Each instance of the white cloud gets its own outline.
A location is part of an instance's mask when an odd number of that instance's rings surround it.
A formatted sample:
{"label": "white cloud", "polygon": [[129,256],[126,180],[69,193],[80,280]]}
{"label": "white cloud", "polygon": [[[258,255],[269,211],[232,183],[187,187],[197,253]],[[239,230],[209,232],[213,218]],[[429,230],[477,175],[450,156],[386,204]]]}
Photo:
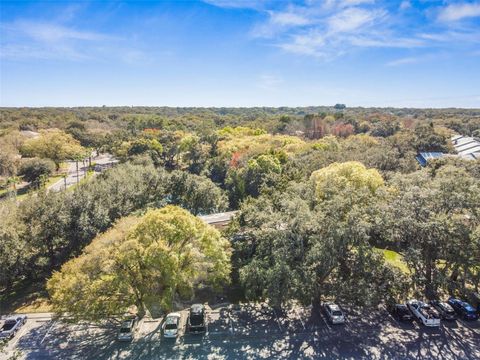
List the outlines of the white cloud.
{"label": "white cloud", "polygon": [[21,59],[59,60],[80,61],[107,61],[113,58],[131,64],[149,60],[142,51],[134,47],[123,39],[98,32],[82,30],[56,23],[49,23],[29,21],[16,21],[15,23],[1,24],[2,37],[0,41],[1,58]]}
{"label": "white cloud", "polygon": [[458,43],[462,42],[473,43],[480,43],[480,33],[473,31],[442,31],[444,32],[428,33],[423,33],[418,35],[420,38],[440,43]]}
{"label": "white cloud", "polygon": [[291,12],[270,12],[270,20],[273,24],[277,24],[283,26],[300,26],[305,25],[310,23],[310,20],[306,17],[302,15]]}
{"label": "white cloud", "polygon": [[76,61],[82,61],[92,59],[88,55],[70,47],[62,46],[58,46],[46,48],[41,46],[30,44],[8,44],[1,47],[0,58],[21,59],[30,59],[51,60],[64,59]]}
{"label": "white cloud", "polygon": [[[439,28],[437,23],[418,24],[419,19],[412,16],[420,16],[420,11],[409,11],[407,16],[405,11],[414,7],[414,3],[409,0],[402,0],[396,8],[376,0],[306,0],[302,5],[289,3],[282,6],[283,2],[254,1],[260,14],[264,14],[266,19],[256,24],[251,31],[252,37],[268,39],[275,46],[287,52],[330,60],[362,48],[386,48],[409,49],[424,47],[444,47],[451,43],[474,44],[480,42],[478,29],[463,27],[454,31],[450,23],[445,25],[445,29]],[[453,4],[442,8],[439,18],[453,20],[473,16],[480,5],[478,1],[474,3]],[[252,1],[216,0],[207,0],[208,2],[233,7],[252,6]],[[434,5],[427,6],[427,14],[439,9]],[[419,28],[423,31],[414,31]]]}
{"label": "white cloud", "polygon": [[326,44],[326,40],[325,36],[314,31],[300,35],[296,35],[292,37],[289,41],[277,45],[284,50],[288,52],[304,55],[310,55],[318,57],[327,57],[327,54],[321,50]]}
{"label": "white cloud", "polygon": [[400,10],[406,10],[411,8],[412,6],[411,2],[409,0],[405,0],[403,1],[402,1],[399,7]]}
{"label": "white cloud", "polygon": [[378,6],[371,0],[332,0],[320,2],[314,0],[303,6],[289,6],[285,8],[267,12],[269,18],[265,22],[258,24],[252,31],[253,36],[274,39],[275,45],[287,52],[318,57],[326,60],[330,60],[361,47],[379,47],[408,48],[422,46],[423,40],[413,39],[397,36],[389,30],[389,14],[387,10]]}
{"label": "white cloud", "polygon": [[44,42],[56,42],[64,40],[74,40],[95,41],[108,40],[113,37],[98,33],[86,31],[81,31],[66,27],[61,25],[48,23],[42,23],[26,21],[22,21],[3,27],[7,30],[13,31],[27,36],[33,39]]}
{"label": "white cloud", "polygon": [[478,17],[480,16],[480,2],[475,2],[473,3],[461,3],[451,4],[441,9],[438,15],[438,20],[446,22],[452,22],[461,20],[465,18]]}
{"label": "white cloud", "polygon": [[340,5],[344,7],[355,6],[365,4],[372,4],[376,1],[372,0],[342,0],[344,1],[340,1]]}
{"label": "white cloud", "polygon": [[254,9],[263,9],[267,1],[263,0],[203,0],[203,2],[207,3],[214,6],[225,8],[241,9],[244,8],[249,9],[247,8]]}
{"label": "white cloud", "polygon": [[420,39],[412,38],[407,38],[395,37],[393,38],[379,35],[375,36],[372,35],[368,36],[360,36],[353,35],[349,37],[349,41],[352,45],[360,47],[368,47],[403,48],[407,48],[407,49],[419,47],[424,46],[425,42]]}
{"label": "white cloud", "polygon": [[278,90],[280,85],[284,82],[282,78],[276,75],[268,74],[262,74],[259,78],[259,80],[256,86],[264,90],[273,91]]}
{"label": "white cloud", "polygon": [[25,58],[48,59],[65,59],[78,61],[92,58],[93,54],[91,47],[91,43],[99,44],[105,41],[114,39],[112,37],[99,33],[88,31],[83,31],[67,27],[59,24],[28,21],[17,21],[17,22],[1,25],[2,39],[0,44],[1,48],[1,56],[4,58]]}
{"label": "white cloud", "polygon": [[406,58],[402,58],[391,61],[386,64],[388,66],[398,66],[402,65],[409,64],[417,63],[421,61],[421,59],[417,57],[404,57]]}
{"label": "white cloud", "polygon": [[328,19],[329,31],[333,33],[346,32],[350,32],[359,28],[372,25],[374,21],[379,20],[386,14],[382,11],[373,11],[354,7],[352,8],[348,8],[332,16]]}

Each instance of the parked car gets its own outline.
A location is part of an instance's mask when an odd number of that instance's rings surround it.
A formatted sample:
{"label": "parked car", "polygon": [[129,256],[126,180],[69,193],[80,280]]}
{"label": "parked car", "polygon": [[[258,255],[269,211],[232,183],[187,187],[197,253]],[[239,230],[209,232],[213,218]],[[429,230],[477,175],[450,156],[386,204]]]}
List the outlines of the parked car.
{"label": "parked car", "polygon": [[445,320],[454,320],[456,319],[456,315],[455,311],[452,307],[452,306],[445,302],[442,302],[438,300],[433,300],[429,302],[439,313],[440,317]]}
{"label": "parked car", "polygon": [[204,305],[200,304],[193,304],[190,309],[188,319],[188,331],[192,333],[202,333],[206,331],[206,322],[205,309]]}
{"label": "parked car", "polygon": [[440,317],[438,313],[434,308],[427,304],[421,301],[413,299],[408,301],[407,304],[408,307],[415,317],[420,321],[426,326],[433,327],[440,326]]}
{"label": "parked car", "polygon": [[470,293],[469,302],[475,309],[476,307],[477,313],[479,313],[480,315],[480,293],[474,292]]}
{"label": "parked car", "polygon": [[181,317],[180,313],[171,313],[166,316],[163,326],[163,330],[164,336],[166,338],[176,338],[178,334],[180,319]]}
{"label": "parked car", "polygon": [[453,298],[449,298],[448,302],[453,308],[459,316],[466,320],[477,320],[479,317],[476,311],[470,304],[459,299]]}
{"label": "parked car", "polygon": [[21,327],[25,324],[27,320],[27,316],[25,315],[15,315],[13,316],[7,317],[1,329],[0,330],[0,339],[10,339],[15,336],[15,335]]}
{"label": "parked car", "polygon": [[132,318],[128,318],[123,321],[121,326],[117,337],[119,341],[129,341],[133,340],[135,328],[138,322],[138,318],[136,317],[130,317]]}
{"label": "parked car", "polygon": [[331,303],[327,303],[325,304],[324,305],[324,309],[329,321],[333,324],[341,324],[345,323],[345,316],[340,308],[337,304]]}
{"label": "parked car", "polygon": [[413,316],[406,304],[394,304],[390,309],[390,311],[393,317],[400,321],[410,322],[413,321]]}

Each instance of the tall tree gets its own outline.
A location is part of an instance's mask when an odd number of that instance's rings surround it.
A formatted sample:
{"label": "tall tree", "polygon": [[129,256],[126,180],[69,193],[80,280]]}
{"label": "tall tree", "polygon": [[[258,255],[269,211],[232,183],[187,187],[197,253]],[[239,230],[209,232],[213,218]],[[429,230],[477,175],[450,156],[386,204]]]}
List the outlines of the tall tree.
{"label": "tall tree", "polygon": [[385,221],[383,228],[386,237],[394,241],[397,247],[405,250],[405,259],[412,270],[413,278],[419,292],[425,292],[428,297],[436,297],[439,289],[447,289],[451,292],[464,288],[464,283],[459,285],[456,281],[461,277],[465,281],[467,275],[476,262],[475,246],[472,240],[474,229],[479,224],[480,182],[462,169],[449,166],[445,166],[438,170],[427,169],[405,176],[397,176],[394,180],[383,210]]}
{"label": "tall tree", "polygon": [[77,140],[74,139],[71,135],[59,130],[50,130],[46,131],[43,131],[39,137],[27,140],[21,147],[21,152],[23,156],[33,157],[48,158],[52,160],[56,165],[56,169],[58,170],[62,161],[74,159],[76,156],[85,154],[85,151]]}
{"label": "tall tree", "polygon": [[24,177],[23,179],[31,183],[38,188],[41,184],[41,180],[51,175],[55,169],[55,165],[52,160],[46,159],[30,159],[23,163],[22,164],[19,171],[19,175]]}
{"label": "tall tree", "polygon": [[161,209],[148,211],[142,218],[124,218],[114,228],[98,237],[85,250],[81,256],[66,263],[59,272],[54,273],[47,285],[55,310],[60,313],[67,312],[76,318],[96,320],[121,313],[129,306],[136,305],[140,313],[157,308],[164,310],[172,309],[176,298],[191,298],[198,283],[209,284],[215,288],[228,281],[230,272],[230,249],[229,242],[221,236],[217,230],[180,208],[173,206],[168,206]]}
{"label": "tall tree", "polygon": [[[332,165],[313,174],[310,182],[290,185],[284,193],[276,192],[245,203],[233,228],[235,269],[249,299],[267,299],[275,306],[280,306],[295,298],[305,303],[318,303],[322,296],[338,296],[347,301],[366,304],[377,304],[385,294],[398,291],[389,285],[393,276],[392,269],[385,264],[384,260],[369,243],[378,192],[384,181],[377,171],[369,170],[357,162]],[[342,285],[348,283],[365,285],[349,292],[342,291]]]}

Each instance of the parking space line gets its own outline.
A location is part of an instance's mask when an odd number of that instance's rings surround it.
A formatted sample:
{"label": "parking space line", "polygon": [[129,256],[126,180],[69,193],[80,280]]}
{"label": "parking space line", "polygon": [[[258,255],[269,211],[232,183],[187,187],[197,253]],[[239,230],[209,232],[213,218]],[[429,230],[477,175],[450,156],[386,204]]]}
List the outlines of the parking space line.
{"label": "parking space line", "polygon": [[50,327],[49,328],[40,342],[41,345],[49,334],[51,330],[55,324],[57,322],[53,321],[52,322],[52,323]]}
{"label": "parking space line", "polygon": [[[141,319],[138,324],[138,328],[136,332],[136,334],[140,335],[141,333],[142,335],[142,330],[144,323],[144,319]],[[133,337],[135,337],[135,333],[133,333]]]}
{"label": "parking space line", "polygon": [[390,320],[394,322],[397,326],[400,325],[398,321],[390,314],[391,313],[387,311],[386,314],[387,312],[387,317],[391,319]]}
{"label": "parking space line", "polygon": [[233,335],[235,332],[234,322],[232,318],[230,312],[228,315],[230,325],[230,329],[229,329],[231,334]]}
{"label": "parking space line", "polygon": [[10,344],[10,347],[13,349],[16,345],[20,339],[25,333],[27,331],[26,325],[25,323],[22,327],[22,328],[19,333],[16,334],[16,338],[13,343]]}
{"label": "parking space line", "polygon": [[279,328],[280,332],[283,332],[284,331],[283,327],[282,327],[276,312],[274,308],[272,308],[276,321],[277,324]]}
{"label": "parking space line", "polygon": [[299,317],[299,319],[303,327],[304,331],[306,331],[306,327],[304,321],[302,320],[301,313],[300,315],[297,311],[296,313]]}
{"label": "parking space line", "polygon": [[480,333],[468,323],[468,321],[461,319],[460,319],[456,321],[460,321],[460,322],[463,326],[467,328],[471,331],[477,335],[480,335]]}
{"label": "parking space line", "polygon": [[329,330],[331,331],[332,329],[328,323],[325,319],[320,310],[319,308],[318,312],[320,317]]}

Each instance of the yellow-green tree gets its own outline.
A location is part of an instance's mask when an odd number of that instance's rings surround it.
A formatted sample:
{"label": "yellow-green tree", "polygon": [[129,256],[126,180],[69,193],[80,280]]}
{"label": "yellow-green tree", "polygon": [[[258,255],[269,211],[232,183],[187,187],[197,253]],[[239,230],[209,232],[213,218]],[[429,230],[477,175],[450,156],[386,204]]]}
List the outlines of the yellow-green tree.
{"label": "yellow-green tree", "polygon": [[20,149],[23,156],[31,157],[48,158],[55,162],[57,171],[58,170],[62,161],[68,160],[72,160],[80,156],[85,154],[85,149],[80,145],[79,141],[75,140],[71,135],[60,130],[54,129],[55,130],[42,131],[39,137],[30,139],[25,142]]}
{"label": "yellow-green tree", "polygon": [[351,161],[342,163],[334,163],[324,168],[318,170],[312,173],[311,179],[314,183],[317,199],[321,200],[328,199],[345,191],[356,193],[366,192],[374,193],[378,188],[384,184],[383,178],[376,169],[368,169],[360,162]]}
{"label": "yellow-green tree", "polygon": [[210,285],[215,289],[228,281],[230,273],[230,244],[218,231],[187,211],[175,206],[167,206],[161,209],[150,210],[140,218],[130,217],[122,219],[112,229],[96,238],[84,251],[82,255],[64,264],[59,272],[54,273],[47,285],[55,311],[59,313],[68,313],[77,319],[85,319],[96,320],[124,312],[130,305],[136,305],[139,313],[158,308],[165,310],[173,309],[175,299],[190,298],[199,284]]}

